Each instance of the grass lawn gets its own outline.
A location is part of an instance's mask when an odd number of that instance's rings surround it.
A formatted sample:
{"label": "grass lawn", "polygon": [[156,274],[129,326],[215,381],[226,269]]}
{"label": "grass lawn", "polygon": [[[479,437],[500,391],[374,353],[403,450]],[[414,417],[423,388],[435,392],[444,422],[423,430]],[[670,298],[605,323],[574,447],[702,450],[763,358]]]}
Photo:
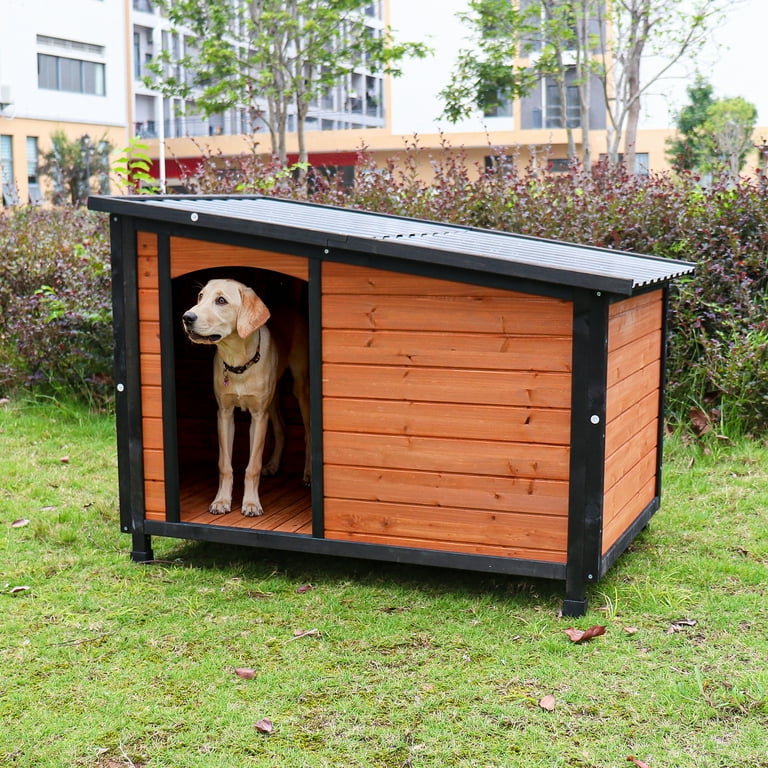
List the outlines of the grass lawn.
{"label": "grass lawn", "polygon": [[[54,402],[25,402],[0,408],[0,764],[28,768],[67,766],[173,768],[238,768],[242,766],[372,768],[546,767],[605,768],[646,764],[652,768],[766,768],[768,762],[768,448],[761,440],[713,446],[711,454],[675,441],[668,447],[662,510],[590,596],[590,614],[579,620],[558,618],[563,589],[560,583],[154,539],[156,564],[139,566],[129,561],[130,537],[119,532],[113,420]],[[606,634],[582,645],[571,642],[563,630],[605,624]],[[264,717],[274,724],[270,735],[254,727]],[[555,708],[539,706],[551,694]],[[237,668],[252,670],[252,677],[235,674]]]}

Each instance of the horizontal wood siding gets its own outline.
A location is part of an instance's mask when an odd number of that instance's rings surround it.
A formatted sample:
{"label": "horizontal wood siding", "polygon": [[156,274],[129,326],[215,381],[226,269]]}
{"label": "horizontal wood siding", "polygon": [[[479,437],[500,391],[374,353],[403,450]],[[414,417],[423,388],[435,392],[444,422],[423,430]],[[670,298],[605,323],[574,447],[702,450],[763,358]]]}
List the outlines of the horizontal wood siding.
{"label": "horizontal wood siding", "polygon": [[322,276],[324,477],[326,537],[338,539],[565,563],[566,552],[570,423],[572,304],[561,300],[346,265],[324,263]]}
{"label": "horizontal wood siding", "polygon": [[653,499],[656,493],[661,367],[663,294],[658,290],[611,305],[609,319],[606,427],[606,449],[602,548],[604,555]]}
{"label": "horizontal wood siding", "polygon": [[139,340],[140,360],[144,474],[145,518],[156,520],[165,520],[165,481],[163,459],[163,446],[160,343],[158,272],[158,246],[156,233],[138,232],[137,237],[137,259],[139,306]]}
{"label": "horizontal wood siding", "polygon": [[243,266],[261,268],[286,274],[306,281],[308,277],[308,262],[306,258],[252,248],[248,248],[177,237],[171,237],[171,278],[191,272],[214,267],[219,268]]}

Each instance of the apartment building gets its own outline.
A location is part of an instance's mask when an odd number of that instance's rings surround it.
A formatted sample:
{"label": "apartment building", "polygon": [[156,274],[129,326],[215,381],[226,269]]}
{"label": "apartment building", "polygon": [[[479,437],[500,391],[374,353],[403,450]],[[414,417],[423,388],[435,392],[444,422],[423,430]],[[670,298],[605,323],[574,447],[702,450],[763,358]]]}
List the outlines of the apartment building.
{"label": "apartment building", "polygon": [[[40,201],[46,193],[46,181],[40,174],[41,159],[50,148],[52,132],[62,129],[70,139],[81,141],[86,156],[106,140],[119,151],[135,138],[145,143],[154,162],[153,173],[171,189],[178,189],[181,166],[193,167],[199,158],[201,145],[226,156],[251,150],[253,141],[268,154],[270,141],[264,125],[251,124],[246,110],[236,109],[206,118],[197,111],[193,99],[166,98],[147,84],[148,64],[164,49],[178,62],[195,41],[174,32],[151,0],[0,0],[0,141],[3,205]],[[567,132],[563,125],[572,127],[577,146],[587,137],[594,160],[605,150],[606,116],[604,97],[596,83],[591,90],[588,134],[582,133],[579,97],[575,82],[567,83],[565,94],[551,81],[543,80],[528,96],[484,114],[479,112],[453,125],[441,117],[440,89],[446,85],[465,32],[455,12],[467,8],[467,0],[442,0],[439,25],[432,4],[400,0],[375,0],[364,5],[365,20],[372,35],[391,25],[399,40],[426,42],[434,51],[426,59],[403,62],[403,77],[394,79],[359,68],[312,101],[306,123],[310,161],[319,166],[352,167],[361,147],[381,163],[404,153],[406,145],[415,142],[425,150],[447,143],[464,151],[470,163],[482,167],[494,147],[515,147],[518,162],[557,170],[567,164]],[[665,140],[673,132],[665,124],[639,132],[637,171],[666,169]],[[288,133],[289,158],[298,155],[297,135]],[[108,186],[106,179],[91,179],[94,190]],[[174,75],[189,77],[177,64]],[[768,136],[768,129],[757,129],[756,136]],[[296,125],[289,115],[289,131]]]}

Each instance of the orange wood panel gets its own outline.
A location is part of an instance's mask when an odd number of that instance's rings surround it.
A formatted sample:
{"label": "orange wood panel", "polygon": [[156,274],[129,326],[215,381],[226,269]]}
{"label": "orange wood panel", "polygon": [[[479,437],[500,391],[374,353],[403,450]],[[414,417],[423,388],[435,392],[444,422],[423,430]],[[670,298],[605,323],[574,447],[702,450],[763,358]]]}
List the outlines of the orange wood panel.
{"label": "orange wood panel", "polygon": [[363,331],[339,329],[326,329],[323,333],[322,351],[324,362],[336,362],[507,370],[569,372],[572,365],[572,340],[570,336],[553,337],[510,336],[501,334],[447,333],[415,331]]}
{"label": "orange wood panel", "polygon": [[165,486],[164,482],[155,480],[145,479],[144,485],[145,499],[145,515],[148,519],[165,520]]}
{"label": "orange wood panel", "polygon": [[648,488],[648,484],[651,480],[655,481],[657,468],[656,463],[656,452],[655,447],[645,455],[641,457],[628,473],[622,478],[621,482],[606,490],[604,497],[604,507],[603,522],[604,526],[613,520],[617,513],[621,510],[632,500],[636,500],[641,510],[650,502],[654,495],[655,489],[645,497],[641,493]]}
{"label": "orange wood panel", "polygon": [[308,262],[306,258],[252,248],[248,248],[177,237],[172,237],[170,245],[171,249],[171,277],[176,277],[183,274],[213,267],[231,267],[240,266],[260,268],[287,274],[308,281]]}
{"label": "orange wood panel", "polygon": [[512,511],[529,514],[564,516],[568,514],[568,482],[485,476],[479,483],[477,476],[361,467],[326,465],[324,475],[324,490],[327,497],[414,504],[439,507],[460,507],[477,510]]}
{"label": "orange wood panel", "polygon": [[609,352],[607,371],[607,386],[610,387],[641,369],[661,359],[662,334],[660,329],[637,339],[633,342]]}
{"label": "orange wood panel", "polygon": [[632,439],[636,432],[652,421],[657,421],[659,412],[659,391],[655,389],[638,402],[632,405],[606,425],[606,434],[605,453],[607,457],[615,452],[620,446]]}
{"label": "orange wood panel", "polygon": [[496,371],[455,370],[447,369],[323,364],[323,392],[326,397],[355,397],[362,393],[371,398],[485,404],[493,405],[502,402],[511,406],[569,408],[571,403],[571,378],[569,374]]}
{"label": "orange wood panel", "polygon": [[642,295],[618,304],[611,305],[609,313],[608,351],[612,351],[654,331],[660,330],[662,326],[662,313],[663,307],[661,290],[650,294]]}
{"label": "orange wood panel", "polygon": [[536,445],[498,442],[455,440],[401,436],[325,432],[324,437],[324,457],[327,464],[470,474],[478,475],[476,482],[482,485],[485,475],[557,480],[567,480],[569,475],[569,450],[567,446]]}
{"label": "orange wood panel", "polygon": [[622,380],[609,389],[607,393],[606,420],[610,422],[642,399],[649,393],[659,389],[661,378],[661,361],[655,361],[650,365]]}
{"label": "orange wood panel", "polygon": [[156,255],[148,256],[142,255],[137,258],[137,284],[140,289],[146,289],[157,288],[159,283],[158,270],[158,263]]}
{"label": "orange wood panel", "polygon": [[160,354],[160,326],[159,322],[149,321],[143,321],[139,323],[139,341],[140,349],[142,353]]}
{"label": "orange wood panel", "polygon": [[323,323],[326,328],[436,331],[441,333],[472,332],[497,334],[566,336],[572,333],[572,303],[549,298],[532,297],[520,298],[485,297],[469,297],[326,295],[323,299]]}
{"label": "orange wood panel", "polygon": [[332,531],[385,536],[394,544],[400,537],[409,540],[417,539],[427,546],[432,542],[453,542],[458,545],[469,544],[530,548],[560,553],[565,552],[567,545],[567,518],[561,517],[489,512],[444,507],[438,508],[377,502],[373,503],[356,500],[326,499],[325,508],[326,528]]}
{"label": "orange wood panel", "polygon": [[139,231],[136,235],[137,253],[139,257],[157,257],[158,251],[158,245],[157,234],[155,233]]}
{"label": "orange wood panel", "polygon": [[138,308],[139,321],[159,322],[160,313],[159,306],[159,293],[157,289],[140,289],[138,292],[139,303]]}
{"label": "orange wood panel", "polygon": [[323,421],[326,430],[461,438],[568,445],[570,441],[570,414],[568,410],[515,408],[500,406],[382,400],[325,398]]}
{"label": "orange wood panel", "polygon": [[603,536],[603,554],[605,554],[618,539],[629,527],[655,496],[655,478],[650,478],[635,496],[629,498],[625,506],[621,509],[604,525]]}
{"label": "orange wood panel", "polygon": [[437,279],[402,273],[330,262],[324,262],[322,272],[323,294],[347,294],[351,295],[366,294],[380,295],[441,296],[482,296],[507,298],[511,297],[530,298],[530,294],[521,293],[458,282]]}
{"label": "orange wood panel", "polygon": [[327,530],[326,538],[345,541],[353,541],[390,546],[400,546],[413,548],[455,552],[467,554],[513,558],[555,563],[566,563],[567,556],[565,552],[555,552],[529,547],[507,547],[459,542],[447,542],[414,538],[400,537],[393,539],[384,535],[378,535],[368,532],[361,534],[354,531],[333,531]]}
{"label": "orange wood panel", "polygon": [[147,479],[164,481],[164,454],[162,450],[145,448],[143,452],[144,472],[144,477]]}
{"label": "orange wood panel", "polygon": [[656,448],[658,436],[658,419],[654,419],[635,434],[630,441],[626,442],[617,450],[605,460],[604,487],[607,491],[629,474],[639,460],[646,456]]}
{"label": "orange wood panel", "polygon": [[163,450],[163,426],[162,419],[158,418],[148,418],[144,417],[142,420],[142,425],[143,445],[145,449],[152,449]]}
{"label": "orange wood panel", "polygon": [[161,386],[161,356],[158,354],[140,354],[140,376],[143,385],[154,386],[158,387]]}

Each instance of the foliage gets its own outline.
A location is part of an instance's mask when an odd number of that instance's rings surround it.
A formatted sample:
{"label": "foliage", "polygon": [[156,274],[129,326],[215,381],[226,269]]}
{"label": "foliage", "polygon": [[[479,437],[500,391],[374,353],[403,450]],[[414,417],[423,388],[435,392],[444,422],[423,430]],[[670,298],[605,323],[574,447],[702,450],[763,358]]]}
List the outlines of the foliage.
{"label": "foliage", "polygon": [[707,152],[706,141],[702,128],[707,118],[708,109],[715,102],[713,86],[699,74],[692,85],[687,87],[688,103],[683,106],[676,118],[675,126],[678,134],[675,138],[667,140],[667,156],[673,168],[677,171],[693,171],[701,168],[703,159]]}
{"label": "foliage", "polygon": [[[713,420],[724,419],[728,432],[762,432],[768,428],[768,382],[765,365],[768,304],[764,299],[768,286],[768,182],[761,176],[731,184],[725,178],[704,189],[693,174],[636,176],[604,163],[589,172],[574,164],[566,173],[546,174],[534,167],[520,168],[514,153],[489,148],[490,168],[474,168],[463,151],[445,144],[436,151],[423,150],[414,141],[400,157],[379,168],[361,147],[352,188],[345,188],[330,169],[308,167],[306,180],[296,180],[297,168],[262,159],[255,144],[238,156],[225,157],[201,148],[200,166],[184,182],[190,193],[256,193],[359,208],[694,261],[697,275],[672,283],[668,356],[668,415],[673,424],[688,424],[692,408]],[[0,269],[0,310],[4,315],[2,386],[34,379],[78,387],[97,386],[97,400],[107,389],[100,384],[110,379],[106,220],[78,217],[72,211],[34,212],[22,208],[0,220],[0,244],[8,257]],[[79,343],[86,332],[95,336],[86,346]],[[431,166],[431,178],[422,174],[423,166]]]}
{"label": "foliage", "polygon": [[[0,647],[3,653],[3,683],[0,692],[0,763],[15,768],[182,766],[188,768],[275,766],[282,768],[528,768],[629,766],[630,754],[649,766],[756,768],[765,765],[765,725],[768,714],[768,615],[765,604],[768,575],[768,452],[763,442],[713,443],[711,456],[676,439],[668,445],[662,510],[602,580],[590,589],[590,611],[574,628],[606,625],[605,635],[577,645],[564,632],[574,624],[558,616],[563,583],[154,538],[156,562],[140,566],[129,561],[130,536],[119,533],[116,505],[117,478],[113,420],[59,403],[0,406],[2,509],[0,513]],[[256,725],[268,718],[274,724],[269,736]]]}
{"label": "foliage", "polygon": [[5,394],[22,386],[34,384],[43,389],[73,393],[99,406],[110,398],[112,361],[111,286],[108,236],[104,219],[81,208],[63,207],[54,210],[28,206],[15,209],[13,213],[0,216],[0,308],[0,392]]}
{"label": "foliage", "polygon": [[[232,108],[247,108],[254,132],[262,120],[269,129],[273,152],[284,165],[287,159],[286,140],[289,115],[295,114],[301,163],[307,160],[304,144],[305,121],[311,101],[343,81],[344,77],[363,64],[369,72],[383,71],[394,76],[399,74],[398,63],[407,56],[424,56],[428,49],[422,43],[397,43],[390,28],[373,35],[365,24],[365,0],[254,0],[247,2],[183,0],[159,0],[159,5],[168,16],[175,31],[193,35],[194,42],[180,59],[174,51],[165,50],[149,65],[155,76],[147,80],[148,86],[161,89],[165,95],[192,99],[205,115],[218,114]],[[179,70],[184,70],[191,76],[178,76]]]}
{"label": "foliage", "polygon": [[58,130],[51,135],[52,149],[44,155],[40,171],[44,175],[50,177],[53,183],[53,203],[59,205],[69,202],[73,205],[84,205],[92,189],[92,180],[95,175],[100,181],[100,187],[102,181],[108,178],[109,170],[109,156],[112,146],[103,136],[95,145],[86,133],[77,139],[70,140],[64,131]]}
{"label": "foliage", "polygon": [[757,107],[740,97],[735,97],[718,100],[709,106],[702,130],[708,141],[710,148],[709,156],[703,166],[704,169],[712,172],[723,171],[731,182],[736,181],[743,166],[748,152],[752,151],[754,147],[752,137],[757,119]]}
{"label": "foliage", "polygon": [[678,135],[667,141],[668,155],[675,170],[695,171],[713,176],[725,173],[728,179],[735,182],[745,161],[747,153],[754,148],[752,137],[757,117],[755,106],[741,98],[715,98],[712,85],[699,75],[693,85],[688,88],[689,103],[680,111],[676,123]]}
{"label": "foliage", "polygon": [[116,176],[121,186],[129,192],[135,194],[155,194],[160,192],[155,179],[149,172],[152,166],[152,160],[148,153],[148,147],[135,137],[121,152],[119,156],[112,165],[112,171]]}

